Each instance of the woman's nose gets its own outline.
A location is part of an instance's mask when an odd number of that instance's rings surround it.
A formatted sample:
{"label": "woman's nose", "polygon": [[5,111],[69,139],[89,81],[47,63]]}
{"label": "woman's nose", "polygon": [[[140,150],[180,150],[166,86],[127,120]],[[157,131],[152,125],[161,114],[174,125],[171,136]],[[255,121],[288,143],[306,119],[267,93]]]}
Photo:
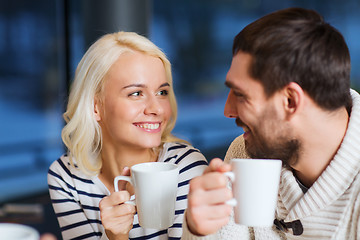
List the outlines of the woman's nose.
{"label": "woman's nose", "polygon": [[156,96],[155,96],[148,98],[146,101],[145,114],[151,114],[156,115],[161,114],[164,110],[162,105],[160,101],[162,100],[156,98]]}

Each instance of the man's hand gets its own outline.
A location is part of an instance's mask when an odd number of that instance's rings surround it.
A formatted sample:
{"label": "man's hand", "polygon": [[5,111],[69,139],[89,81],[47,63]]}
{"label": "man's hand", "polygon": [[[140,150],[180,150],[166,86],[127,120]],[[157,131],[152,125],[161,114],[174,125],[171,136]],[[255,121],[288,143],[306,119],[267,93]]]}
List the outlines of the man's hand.
{"label": "man's hand", "polygon": [[223,173],[231,170],[231,166],[225,163],[220,159],[213,159],[205,170],[203,175],[195,178],[190,181],[190,188],[188,198],[188,208],[186,214],[186,218],[189,230],[196,235],[208,235],[217,232],[220,228],[228,223],[232,207],[224,203],[233,197],[231,190],[227,186],[228,181],[227,177],[223,175]]}

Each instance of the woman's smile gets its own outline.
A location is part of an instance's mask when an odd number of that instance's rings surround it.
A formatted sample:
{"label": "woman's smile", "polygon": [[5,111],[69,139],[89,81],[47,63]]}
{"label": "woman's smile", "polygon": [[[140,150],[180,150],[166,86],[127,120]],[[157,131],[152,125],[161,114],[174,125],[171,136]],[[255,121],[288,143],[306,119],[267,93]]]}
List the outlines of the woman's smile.
{"label": "woman's smile", "polygon": [[161,122],[137,122],[132,124],[144,131],[152,133],[157,133],[161,131]]}

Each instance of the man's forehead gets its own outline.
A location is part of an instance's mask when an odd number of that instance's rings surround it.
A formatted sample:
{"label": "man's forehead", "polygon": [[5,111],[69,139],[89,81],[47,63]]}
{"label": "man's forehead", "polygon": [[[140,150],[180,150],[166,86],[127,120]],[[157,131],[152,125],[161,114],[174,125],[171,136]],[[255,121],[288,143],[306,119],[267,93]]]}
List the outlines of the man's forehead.
{"label": "man's forehead", "polygon": [[227,73],[225,83],[226,86],[232,89],[242,89],[242,85],[243,85],[252,80],[253,80],[250,75],[249,72],[249,67],[252,60],[252,58],[250,54],[240,52],[233,56],[231,65],[229,70]]}
{"label": "man's forehead", "polygon": [[234,71],[229,71],[226,77],[226,79],[224,84],[229,88],[234,91],[235,91],[244,95],[249,95],[247,96],[253,95],[259,97],[258,95],[265,95],[265,91],[264,87],[260,81],[256,80],[246,73],[244,75],[244,71],[239,72],[239,69],[235,69]]}

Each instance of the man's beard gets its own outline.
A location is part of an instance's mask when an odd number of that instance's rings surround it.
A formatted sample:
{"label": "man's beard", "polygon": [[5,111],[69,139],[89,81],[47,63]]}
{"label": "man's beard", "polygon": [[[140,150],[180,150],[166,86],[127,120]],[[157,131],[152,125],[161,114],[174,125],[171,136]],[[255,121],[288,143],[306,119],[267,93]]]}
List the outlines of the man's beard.
{"label": "man's beard", "polygon": [[276,142],[267,142],[259,137],[257,142],[250,145],[245,139],[245,147],[246,151],[251,158],[258,159],[278,159],[282,160],[283,167],[289,167],[296,164],[299,156],[299,152],[300,144],[298,140],[294,139],[288,140],[284,138],[278,138]]}
{"label": "man's beard", "polygon": [[[251,134],[249,140],[245,140],[245,147],[246,151],[251,158],[264,159],[278,159],[282,160],[283,166],[288,167],[295,165],[297,163],[301,146],[301,142],[297,139],[292,137],[292,133],[291,128],[279,119],[273,107],[269,106],[265,110],[260,118],[256,128],[252,129]],[[245,126],[245,124],[237,117],[236,122],[238,126]],[[262,128],[262,132],[257,131]]]}

